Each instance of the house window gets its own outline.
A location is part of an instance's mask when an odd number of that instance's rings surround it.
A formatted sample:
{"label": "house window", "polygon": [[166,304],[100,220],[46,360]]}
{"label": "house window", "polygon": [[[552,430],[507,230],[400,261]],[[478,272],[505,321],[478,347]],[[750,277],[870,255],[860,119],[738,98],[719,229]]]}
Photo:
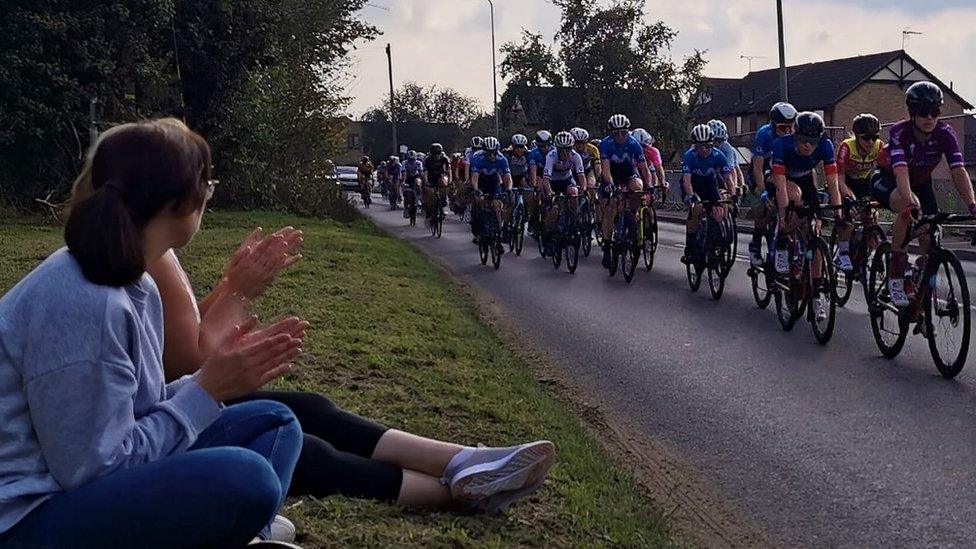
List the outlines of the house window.
{"label": "house window", "polygon": [[362,143],[360,135],[354,134],[349,134],[347,137],[347,149],[357,149],[361,148]]}

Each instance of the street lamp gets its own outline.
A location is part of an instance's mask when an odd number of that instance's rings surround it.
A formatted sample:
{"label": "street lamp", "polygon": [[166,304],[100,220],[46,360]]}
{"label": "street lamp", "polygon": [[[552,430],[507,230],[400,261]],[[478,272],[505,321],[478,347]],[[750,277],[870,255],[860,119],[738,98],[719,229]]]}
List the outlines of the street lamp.
{"label": "street lamp", "polygon": [[500,137],[499,122],[499,118],[497,92],[497,73],[496,54],[495,39],[494,16],[494,8],[492,0],[487,0],[489,4],[490,8],[491,34],[492,44],[493,83],[493,100],[495,123],[495,133],[496,137]]}
{"label": "street lamp", "polygon": [[784,28],[783,21],[782,0],[777,0],[776,4],[777,10],[778,33],[779,47],[779,58],[780,66],[779,70],[780,92],[780,101],[789,101],[788,96],[788,88],[787,71],[785,61]]}

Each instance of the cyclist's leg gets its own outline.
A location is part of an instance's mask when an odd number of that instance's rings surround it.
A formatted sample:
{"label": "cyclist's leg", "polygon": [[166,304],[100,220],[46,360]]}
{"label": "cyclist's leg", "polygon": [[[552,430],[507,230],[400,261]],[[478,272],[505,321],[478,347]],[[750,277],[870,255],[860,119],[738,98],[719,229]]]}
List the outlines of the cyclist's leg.
{"label": "cyclist's leg", "polygon": [[[785,274],[789,272],[789,252],[785,245],[787,242],[787,234],[784,232],[780,232],[776,240],[775,251],[775,262],[776,270],[781,274]],[[786,184],[787,186],[788,203],[798,206],[803,204],[802,190],[793,182],[788,180]]]}
{"label": "cyclist's leg", "polygon": [[567,188],[567,182],[550,181],[550,188],[551,192],[549,193],[550,203],[545,213],[545,231],[552,233],[555,229],[557,224],[559,213],[559,201],[555,198],[561,194],[566,194]]}
{"label": "cyclist's leg", "polygon": [[[934,215],[939,213],[939,209],[933,186],[931,180],[915,187],[913,191],[919,202],[922,215],[927,216]],[[923,231],[919,238],[919,245],[920,251],[923,255],[928,253],[931,248],[931,240],[927,231]]]}

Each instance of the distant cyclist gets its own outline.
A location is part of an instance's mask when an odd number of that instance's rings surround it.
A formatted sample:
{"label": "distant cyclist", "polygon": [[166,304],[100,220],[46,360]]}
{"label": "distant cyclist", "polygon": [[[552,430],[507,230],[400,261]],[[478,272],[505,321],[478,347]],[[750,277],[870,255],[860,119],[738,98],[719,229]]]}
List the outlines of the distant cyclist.
{"label": "distant cyclist", "polygon": [[[529,158],[529,173],[528,171],[530,185],[535,189],[537,193],[542,193],[542,179],[545,166],[546,158],[552,149],[552,134],[546,130],[539,130],[533,140],[534,148],[530,151]],[[530,234],[534,234],[540,230],[538,216],[529,216],[529,230]]]}
{"label": "distant cyclist", "polygon": [[490,202],[490,208],[496,217],[497,225],[501,229],[503,220],[502,213],[502,204],[498,197],[503,191],[511,191],[512,183],[509,164],[505,156],[500,153],[500,143],[495,137],[486,137],[483,142],[484,150],[476,154],[472,160],[472,175],[471,184],[476,196],[477,207],[473,208],[472,223],[472,232],[476,239],[481,236],[479,233],[482,222],[480,213],[486,200]]}
{"label": "distant cyclist", "polygon": [[662,158],[659,150],[654,145],[654,137],[646,130],[642,128],[633,129],[632,135],[643,146],[645,159],[648,165],[649,172],[653,176],[651,184],[666,187],[668,186],[665,175]]}
{"label": "distant cyclist", "polygon": [[760,267],[763,261],[760,248],[761,239],[765,228],[772,220],[776,195],[776,188],[769,188],[767,184],[771,173],[771,162],[774,143],[776,139],[792,134],[795,128],[797,111],[790,103],[780,102],[773,105],[769,114],[770,122],[759,129],[756,135],[752,160],[752,180],[755,196],[761,199],[756,201],[752,212],[755,222],[752,240],[749,245],[751,266]]}
{"label": "distant cyclist", "polygon": [[[976,203],[970,178],[966,170],[957,135],[952,126],[939,119],[944,101],[943,91],[934,83],[922,81],[911,85],[906,92],[906,102],[909,118],[892,126],[889,141],[882,154],[881,169],[876,176],[872,190],[873,197],[897,215],[892,228],[892,251],[889,291],[892,303],[898,306],[906,306],[910,302],[903,283],[908,269],[906,234],[913,217],[920,211],[924,215],[933,215],[940,211],[932,183],[932,173],[944,157],[950,169],[952,180],[959,196],[966,205],[970,214],[976,215]],[[927,252],[931,243],[926,236],[919,241],[923,252]]]}
{"label": "distant cyclist", "polygon": [[526,219],[531,219],[535,212],[538,202],[537,194],[530,191],[529,174],[530,167],[529,163],[528,138],[522,134],[514,134],[511,139],[511,145],[505,156],[509,163],[510,171],[513,183],[513,191],[522,192],[525,210]]}
{"label": "distant cyclist", "polygon": [[426,174],[426,183],[424,189],[423,202],[427,217],[432,217],[436,210],[446,198],[450,180],[451,168],[450,161],[440,143],[433,143],[430,148],[430,153],[424,161],[424,170]]}
{"label": "distant cyclist", "polygon": [[744,178],[738,162],[739,154],[733,146],[729,142],[729,136],[727,127],[725,123],[717,119],[709,120],[707,124],[714,134],[714,146],[724,155],[727,160],[733,176],[733,186],[736,190],[735,194],[739,194],[739,190],[744,184]]}
{"label": "distant cyclist", "polygon": [[368,155],[364,155],[357,167],[357,177],[361,192],[371,192],[373,175],[375,168]]}
{"label": "distant cyclist", "polygon": [[479,136],[476,136],[472,138],[470,147],[466,148],[464,152],[462,165],[463,177],[463,181],[470,183],[472,171],[471,168],[474,156],[482,150],[483,146],[483,138]]}
{"label": "distant cyclist", "polygon": [[398,157],[392,154],[386,162],[386,177],[387,181],[389,198],[392,197],[392,202],[394,205],[399,201],[400,195],[400,186],[403,180],[403,169]]}
{"label": "distant cyclist", "polygon": [[586,185],[580,188],[580,193],[587,193],[591,190],[595,193],[601,167],[601,160],[598,146],[594,145],[589,142],[589,133],[585,128],[577,127],[570,130],[570,133],[574,141],[574,149],[580,156],[583,162]]}

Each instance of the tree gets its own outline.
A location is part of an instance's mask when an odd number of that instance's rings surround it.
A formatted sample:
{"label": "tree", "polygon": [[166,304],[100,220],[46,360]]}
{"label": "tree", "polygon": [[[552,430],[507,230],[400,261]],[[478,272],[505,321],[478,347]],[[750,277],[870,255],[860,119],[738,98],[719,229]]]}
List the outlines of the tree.
{"label": "tree", "polygon": [[502,45],[500,50],[504,57],[499,67],[502,77],[516,83],[534,86],[563,86],[563,78],[560,72],[559,60],[554,55],[551,47],[543,42],[542,35],[533,33],[523,28],[522,32],[521,43],[511,42]]}
{"label": "tree", "polygon": [[[483,113],[476,99],[466,96],[451,88],[442,88],[435,86],[423,87],[414,82],[406,82],[395,92],[396,106],[393,118],[398,122],[454,123],[462,128],[466,128]],[[373,107],[362,116],[363,120],[369,121],[388,122],[390,118],[391,106],[388,93],[381,107]]]}

